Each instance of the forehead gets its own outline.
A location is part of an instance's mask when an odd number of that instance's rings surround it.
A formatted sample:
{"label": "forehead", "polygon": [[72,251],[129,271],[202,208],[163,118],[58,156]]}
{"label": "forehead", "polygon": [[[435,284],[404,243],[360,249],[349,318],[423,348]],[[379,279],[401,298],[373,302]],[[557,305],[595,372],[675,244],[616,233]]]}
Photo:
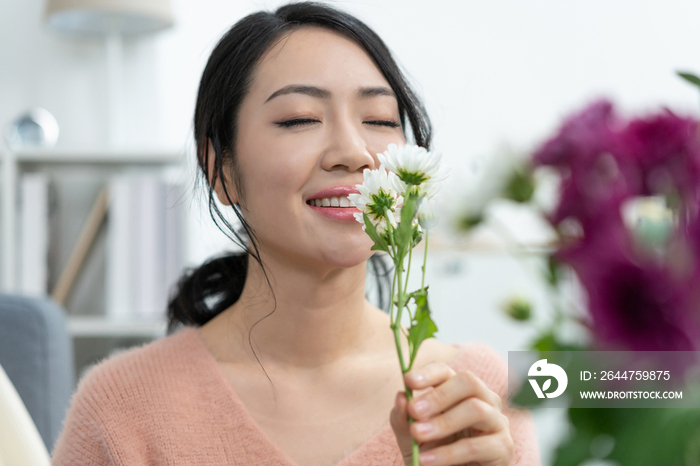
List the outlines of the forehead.
{"label": "forehead", "polygon": [[358,44],[339,33],[320,27],[306,26],[284,35],[263,55],[255,72],[251,93],[264,102],[274,91],[288,84],[307,84],[327,88],[333,93],[351,91],[363,86],[390,86],[369,54]]}

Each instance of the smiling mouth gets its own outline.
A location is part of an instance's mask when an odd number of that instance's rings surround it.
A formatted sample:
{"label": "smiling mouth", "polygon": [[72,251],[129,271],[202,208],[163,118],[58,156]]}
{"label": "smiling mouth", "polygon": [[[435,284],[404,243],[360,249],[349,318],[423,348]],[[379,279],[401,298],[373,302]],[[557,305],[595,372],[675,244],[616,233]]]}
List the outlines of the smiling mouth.
{"label": "smiling mouth", "polygon": [[318,199],[311,199],[306,201],[307,204],[313,206],[317,207],[332,208],[356,208],[354,204],[348,197],[343,196],[341,197],[334,197]]}

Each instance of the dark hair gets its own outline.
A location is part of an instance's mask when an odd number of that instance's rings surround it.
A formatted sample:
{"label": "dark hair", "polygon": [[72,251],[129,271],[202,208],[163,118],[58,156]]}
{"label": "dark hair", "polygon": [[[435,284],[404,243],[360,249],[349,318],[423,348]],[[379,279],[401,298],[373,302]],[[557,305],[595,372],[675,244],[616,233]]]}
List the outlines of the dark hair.
{"label": "dark hair", "polygon": [[[316,2],[302,2],[283,5],[274,12],[258,12],[241,19],[222,37],[212,52],[203,73],[198,92],[194,117],[194,130],[200,174],[208,184],[210,213],[219,229],[242,248],[244,252],[228,253],[210,259],[199,268],[187,270],[180,279],[168,304],[168,333],[172,333],[178,324],[201,326],[236,302],[240,298],[246,278],[249,255],[260,264],[270,287],[270,283],[260,258],[255,234],[241,214],[240,206],[232,202],[224,183],[222,183],[226,196],[240,222],[239,229],[234,228],[217,208],[212,194],[217,178],[226,179],[223,168],[232,173],[239,200],[245,205],[243,184],[236,166],[235,146],[238,114],[243,100],[249,90],[258,61],[276,42],[295,29],[306,26],[318,26],[338,32],[356,42],[368,52],[394,91],[398,102],[399,115],[405,137],[407,121],[411,125],[414,144],[430,149],[431,126],[423,104],[409,86],[384,42],[364,23],[349,14]],[[390,298],[386,290],[390,287],[389,268],[381,256],[375,254],[370,258],[371,267],[377,279],[380,308],[388,313]],[[214,150],[214,172],[211,182],[208,175],[208,147],[210,140]],[[216,221],[214,212],[234,236],[230,236]]]}

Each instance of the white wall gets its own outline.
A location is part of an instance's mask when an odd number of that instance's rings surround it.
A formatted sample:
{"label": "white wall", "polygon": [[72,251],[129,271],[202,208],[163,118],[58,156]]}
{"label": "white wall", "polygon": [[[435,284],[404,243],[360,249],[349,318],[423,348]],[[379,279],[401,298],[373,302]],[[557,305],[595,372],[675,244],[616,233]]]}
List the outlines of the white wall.
{"label": "white wall", "polygon": [[[696,35],[700,4],[692,0],[625,1],[497,0],[488,2],[436,0],[428,3],[419,0],[333,1],[358,16],[376,30],[394,52],[425,99],[435,128],[435,148],[443,152],[445,160],[454,170],[442,193],[456,193],[476,181],[470,168],[475,158],[491,156],[504,141],[521,150],[528,150],[554,130],[561,117],[599,94],[613,97],[626,112],[655,108],[661,104],[697,113],[698,94],[673,74],[677,68],[700,72]],[[43,2],[38,0],[4,1],[0,5],[0,129],[21,112],[35,105],[45,107],[57,117],[61,128],[59,147],[101,146],[107,139],[106,61],[102,42],[65,37],[47,28],[42,21]],[[136,147],[162,147],[183,151],[192,150],[191,121],[199,78],[210,51],[224,31],[247,13],[280,5],[279,1],[173,0],[176,22],[172,29],[125,45],[126,143]],[[193,231],[212,237],[211,245],[199,242],[188,253],[190,263],[197,263],[227,242],[222,234]],[[200,221],[205,229],[211,224],[205,215]]]}
{"label": "white wall", "polygon": [[[591,0],[584,2],[553,0],[496,0],[488,1],[358,0],[333,3],[359,16],[378,32],[393,51],[424,98],[435,127],[435,146],[454,171],[442,192],[449,197],[476,181],[470,168],[475,158],[491,156],[503,142],[527,151],[553,131],[562,117],[596,96],[610,95],[626,111],[652,110],[665,103],[677,110],[698,114],[699,95],[674,75],[677,68],[700,73],[697,33],[700,3],[694,0]],[[64,37],[43,25],[41,0],[2,0],[0,7],[0,129],[20,113],[33,106],[41,106],[53,113],[61,126],[59,148],[104,146],[107,136],[106,62],[103,43]],[[191,121],[199,78],[212,47],[227,28],[248,13],[282,4],[277,1],[174,0],[176,23],[172,29],[125,45],[126,142],[135,147],[157,147],[192,153]],[[454,303],[464,296],[466,313],[456,314],[447,339],[481,338],[504,352],[527,341],[528,333],[499,318],[484,296],[499,297],[523,279],[503,259],[500,268],[487,260],[465,260],[468,267],[485,266],[491,273],[469,273],[471,294],[452,295],[446,302]],[[212,225],[207,212],[200,210],[194,196],[187,263],[194,266],[229,243]],[[551,423],[542,428],[552,433]]]}

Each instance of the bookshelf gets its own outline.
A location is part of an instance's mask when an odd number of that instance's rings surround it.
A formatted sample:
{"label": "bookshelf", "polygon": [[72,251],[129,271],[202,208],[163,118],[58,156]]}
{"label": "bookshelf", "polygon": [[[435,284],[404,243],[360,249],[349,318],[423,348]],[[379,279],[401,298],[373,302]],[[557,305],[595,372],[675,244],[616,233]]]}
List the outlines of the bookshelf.
{"label": "bookshelf", "polygon": [[166,331],[166,321],[161,319],[140,321],[136,320],[113,321],[97,316],[75,316],[69,317],[68,324],[69,330],[75,338],[97,338],[101,337],[126,338],[136,337],[146,339],[156,339],[165,335]]}
{"label": "bookshelf", "polygon": [[[109,236],[116,213],[111,198],[112,181],[119,176],[148,176],[173,186],[185,187],[187,177],[185,155],[175,151],[133,150],[115,151],[82,149],[78,150],[1,150],[0,207],[0,291],[11,293],[25,292],[21,274],[24,241],[22,211],[23,176],[34,174],[44,174],[52,183],[63,184],[64,188],[53,193],[57,206],[52,214],[61,230],[57,235],[46,240],[52,244],[53,259],[47,265],[46,294],[63,297],[60,302],[67,311],[69,330],[75,342],[76,356],[76,370],[78,374],[89,364],[121,348],[162,337],[166,332],[166,323],[162,311],[166,304],[161,295],[159,309],[150,315],[126,315],[116,316],[108,313],[111,296],[105,275],[109,278]],[[184,252],[183,235],[182,231],[171,241],[180,252]],[[82,294],[82,301],[78,302],[70,296]],[[150,246],[136,245],[142,249]]]}

